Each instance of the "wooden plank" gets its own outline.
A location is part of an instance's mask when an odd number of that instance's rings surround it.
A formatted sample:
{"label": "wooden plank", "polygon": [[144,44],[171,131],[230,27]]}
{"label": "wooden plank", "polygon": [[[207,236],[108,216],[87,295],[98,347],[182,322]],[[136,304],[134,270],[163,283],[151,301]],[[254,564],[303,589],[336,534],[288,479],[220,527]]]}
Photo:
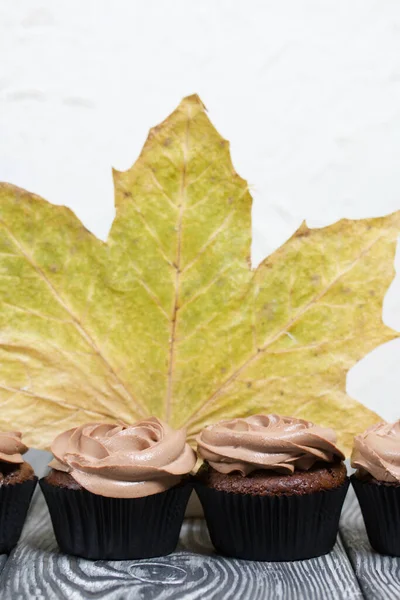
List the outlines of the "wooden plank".
{"label": "wooden plank", "polygon": [[345,548],[351,561],[364,596],[370,600],[398,600],[400,596],[400,558],[380,555],[373,550],[369,543],[364,523],[359,505],[352,487],[350,487],[342,514],[340,529]]}
{"label": "wooden plank", "polygon": [[4,555],[0,555],[0,574],[3,569],[7,560],[7,555],[3,554]]}
{"label": "wooden plank", "polygon": [[[178,551],[167,557],[137,561],[91,562],[58,553],[48,513],[42,494],[37,490],[20,542],[9,558],[0,579],[2,600],[41,598],[73,599],[100,598],[108,600],[141,598],[162,600],[183,598],[191,600],[215,599],[268,600],[297,600],[301,598],[316,600],[327,598],[331,600],[359,599],[363,597],[357,581],[340,539],[330,555],[315,559],[293,563],[260,563],[235,560],[217,556],[213,551],[203,519],[187,519],[183,526]],[[34,465],[41,472],[48,459],[38,456]]]}

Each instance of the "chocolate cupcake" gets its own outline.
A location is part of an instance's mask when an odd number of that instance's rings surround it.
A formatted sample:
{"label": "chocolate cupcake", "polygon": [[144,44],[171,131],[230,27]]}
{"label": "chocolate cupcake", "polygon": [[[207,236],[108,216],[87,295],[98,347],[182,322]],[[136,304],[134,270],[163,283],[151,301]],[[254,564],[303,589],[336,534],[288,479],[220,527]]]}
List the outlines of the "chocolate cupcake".
{"label": "chocolate cupcake", "polygon": [[196,490],[203,506],[211,539],[217,551],[225,555],[251,560],[282,561],[306,559],[328,553],[335,543],[341,509],[349,483],[341,451],[335,446],[336,438],[333,430],[320,427],[306,421],[272,414],[222,421],[203,430],[198,437],[198,453],[205,461],[197,475]]}
{"label": "chocolate cupcake", "polygon": [[37,483],[37,479],[31,466],[21,457],[28,449],[21,440],[21,432],[0,432],[0,554],[9,552],[16,544],[20,536],[33,492]]}
{"label": "chocolate cupcake", "polygon": [[105,559],[116,560],[155,557],[172,553],[177,544],[186,506],[192,487],[188,477],[196,462],[195,453],[186,442],[185,430],[173,430],[170,426],[155,418],[149,418],[133,425],[92,423],[67,431],[56,438],[51,446],[54,457],[50,464],[52,470],[40,483],[49,509],[58,545],[63,552],[91,559]]}
{"label": "chocolate cupcake", "polygon": [[400,556],[400,420],[392,424],[380,423],[371,427],[354,439],[354,446],[351,458],[351,464],[356,470],[355,474],[350,478],[359,501],[370,543],[373,548],[380,553],[395,556]]}

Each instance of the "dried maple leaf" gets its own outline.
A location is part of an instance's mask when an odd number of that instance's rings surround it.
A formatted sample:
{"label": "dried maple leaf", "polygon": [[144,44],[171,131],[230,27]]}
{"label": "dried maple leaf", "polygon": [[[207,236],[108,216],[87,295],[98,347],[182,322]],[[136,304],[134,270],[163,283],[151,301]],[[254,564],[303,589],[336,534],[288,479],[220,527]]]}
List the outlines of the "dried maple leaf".
{"label": "dried maple leaf", "polygon": [[291,239],[253,271],[250,265],[251,221],[251,199],[246,182],[234,172],[227,143],[212,126],[197,95],[186,98],[168,119],[151,131],[140,157],[129,171],[115,174],[116,216],[106,244],[89,233],[69,209],[52,204],[6,183],[0,186],[0,279],[1,323],[0,354],[1,429],[22,429],[29,444],[46,448],[56,433],[91,419],[132,420],[154,413],[177,426],[187,425],[191,436],[213,419],[271,411],[304,417],[337,428],[347,449],[353,434],[376,420],[377,416],[345,395],[346,374],[350,367],[377,345],[398,336],[381,321],[382,299],[394,273],[393,262],[396,240],[400,227],[400,213],[383,218],[354,221],[344,220],[323,229],[308,229],[304,224]]}

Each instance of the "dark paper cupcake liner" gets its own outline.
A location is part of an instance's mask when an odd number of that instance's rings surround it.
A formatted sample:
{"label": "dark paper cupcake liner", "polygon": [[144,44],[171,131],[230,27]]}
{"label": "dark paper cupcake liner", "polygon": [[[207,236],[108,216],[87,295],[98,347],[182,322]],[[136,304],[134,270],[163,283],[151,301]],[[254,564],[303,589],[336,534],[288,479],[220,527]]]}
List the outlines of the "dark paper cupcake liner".
{"label": "dark paper cupcake liner", "polygon": [[164,492],[141,498],[128,499],[103,497],[84,490],[74,490],[51,485],[42,479],[40,484],[49,509],[55,534],[60,550],[64,553],[74,555],[93,560],[117,560],[147,558],[167,555],[174,551],[177,544],[186,506],[193,486],[189,483],[180,484]]}
{"label": "dark paper cupcake liner", "polygon": [[355,475],[351,475],[351,481],[359,502],[367,532],[368,537],[371,545],[378,553],[394,556],[400,556],[400,485],[389,485],[372,483],[359,480]]}
{"label": "dark paper cupcake liner", "polygon": [[0,486],[0,554],[9,553],[18,541],[22,530],[33,493],[37,483],[37,477],[20,483],[11,484]]}
{"label": "dark paper cupcake liner", "polygon": [[333,490],[315,492],[303,495],[257,496],[218,491],[199,482],[194,485],[203,507],[211,539],[216,550],[223,555],[250,560],[265,561],[293,561],[316,557],[330,552],[335,544],[341,510],[349,484],[348,479],[344,484]]}

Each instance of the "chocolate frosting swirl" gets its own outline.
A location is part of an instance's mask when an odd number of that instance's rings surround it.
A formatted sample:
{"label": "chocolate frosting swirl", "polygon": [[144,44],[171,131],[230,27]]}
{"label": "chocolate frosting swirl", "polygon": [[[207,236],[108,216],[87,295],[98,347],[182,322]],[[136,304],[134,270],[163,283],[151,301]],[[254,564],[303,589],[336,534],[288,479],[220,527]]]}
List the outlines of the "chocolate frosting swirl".
{"label": "chocolate frosting swirl", "polygon": [[22,435],[21,432],[0,432],[0,461],[13,464],[20,464],[24,462],[22,455],[29,449],[25,445],[21,440]]}
{"label": "chocolate frosting swirl", "polygon": [[205,428],[197,438],[199,455],[205,460],[216,470],[222,473],[229,473],[238,470],[244,477],[255,470],[271,470],[288,474],[293,473],[295,469],[308,470],[318,461],[333,462],[336,456],[343,461],[345,455],[335,446],[336,440],[335,432],[331,429],[318,426],[305,420],[288,417],[282,417],[276,414],[260,415],[223,421]]}
{"label": "chocolate frosting swirl", "polygon": [[351,460],[352,467],[358,469],[361,476],[370,475],[378,481],[387,482],[395,482],[400,483],[400,419],[392,424],[384,422],[374,425],[355,437]]}
{"label": "chocolate frosting swirl", "polygon": [[90,423],[67,431],[56,437],[51,448],[55,458],[50,462],[49,466],[69,473],[85,489],[95,494],[115,498],[133,498],[151,495],[167,490],[181,481],[182,477],[193,469],[196,461],[195,453],[186,442],[186,433],[184,429],[174,430],[167,424],[156,418],[150,418],[131,425],[119,424]]}

